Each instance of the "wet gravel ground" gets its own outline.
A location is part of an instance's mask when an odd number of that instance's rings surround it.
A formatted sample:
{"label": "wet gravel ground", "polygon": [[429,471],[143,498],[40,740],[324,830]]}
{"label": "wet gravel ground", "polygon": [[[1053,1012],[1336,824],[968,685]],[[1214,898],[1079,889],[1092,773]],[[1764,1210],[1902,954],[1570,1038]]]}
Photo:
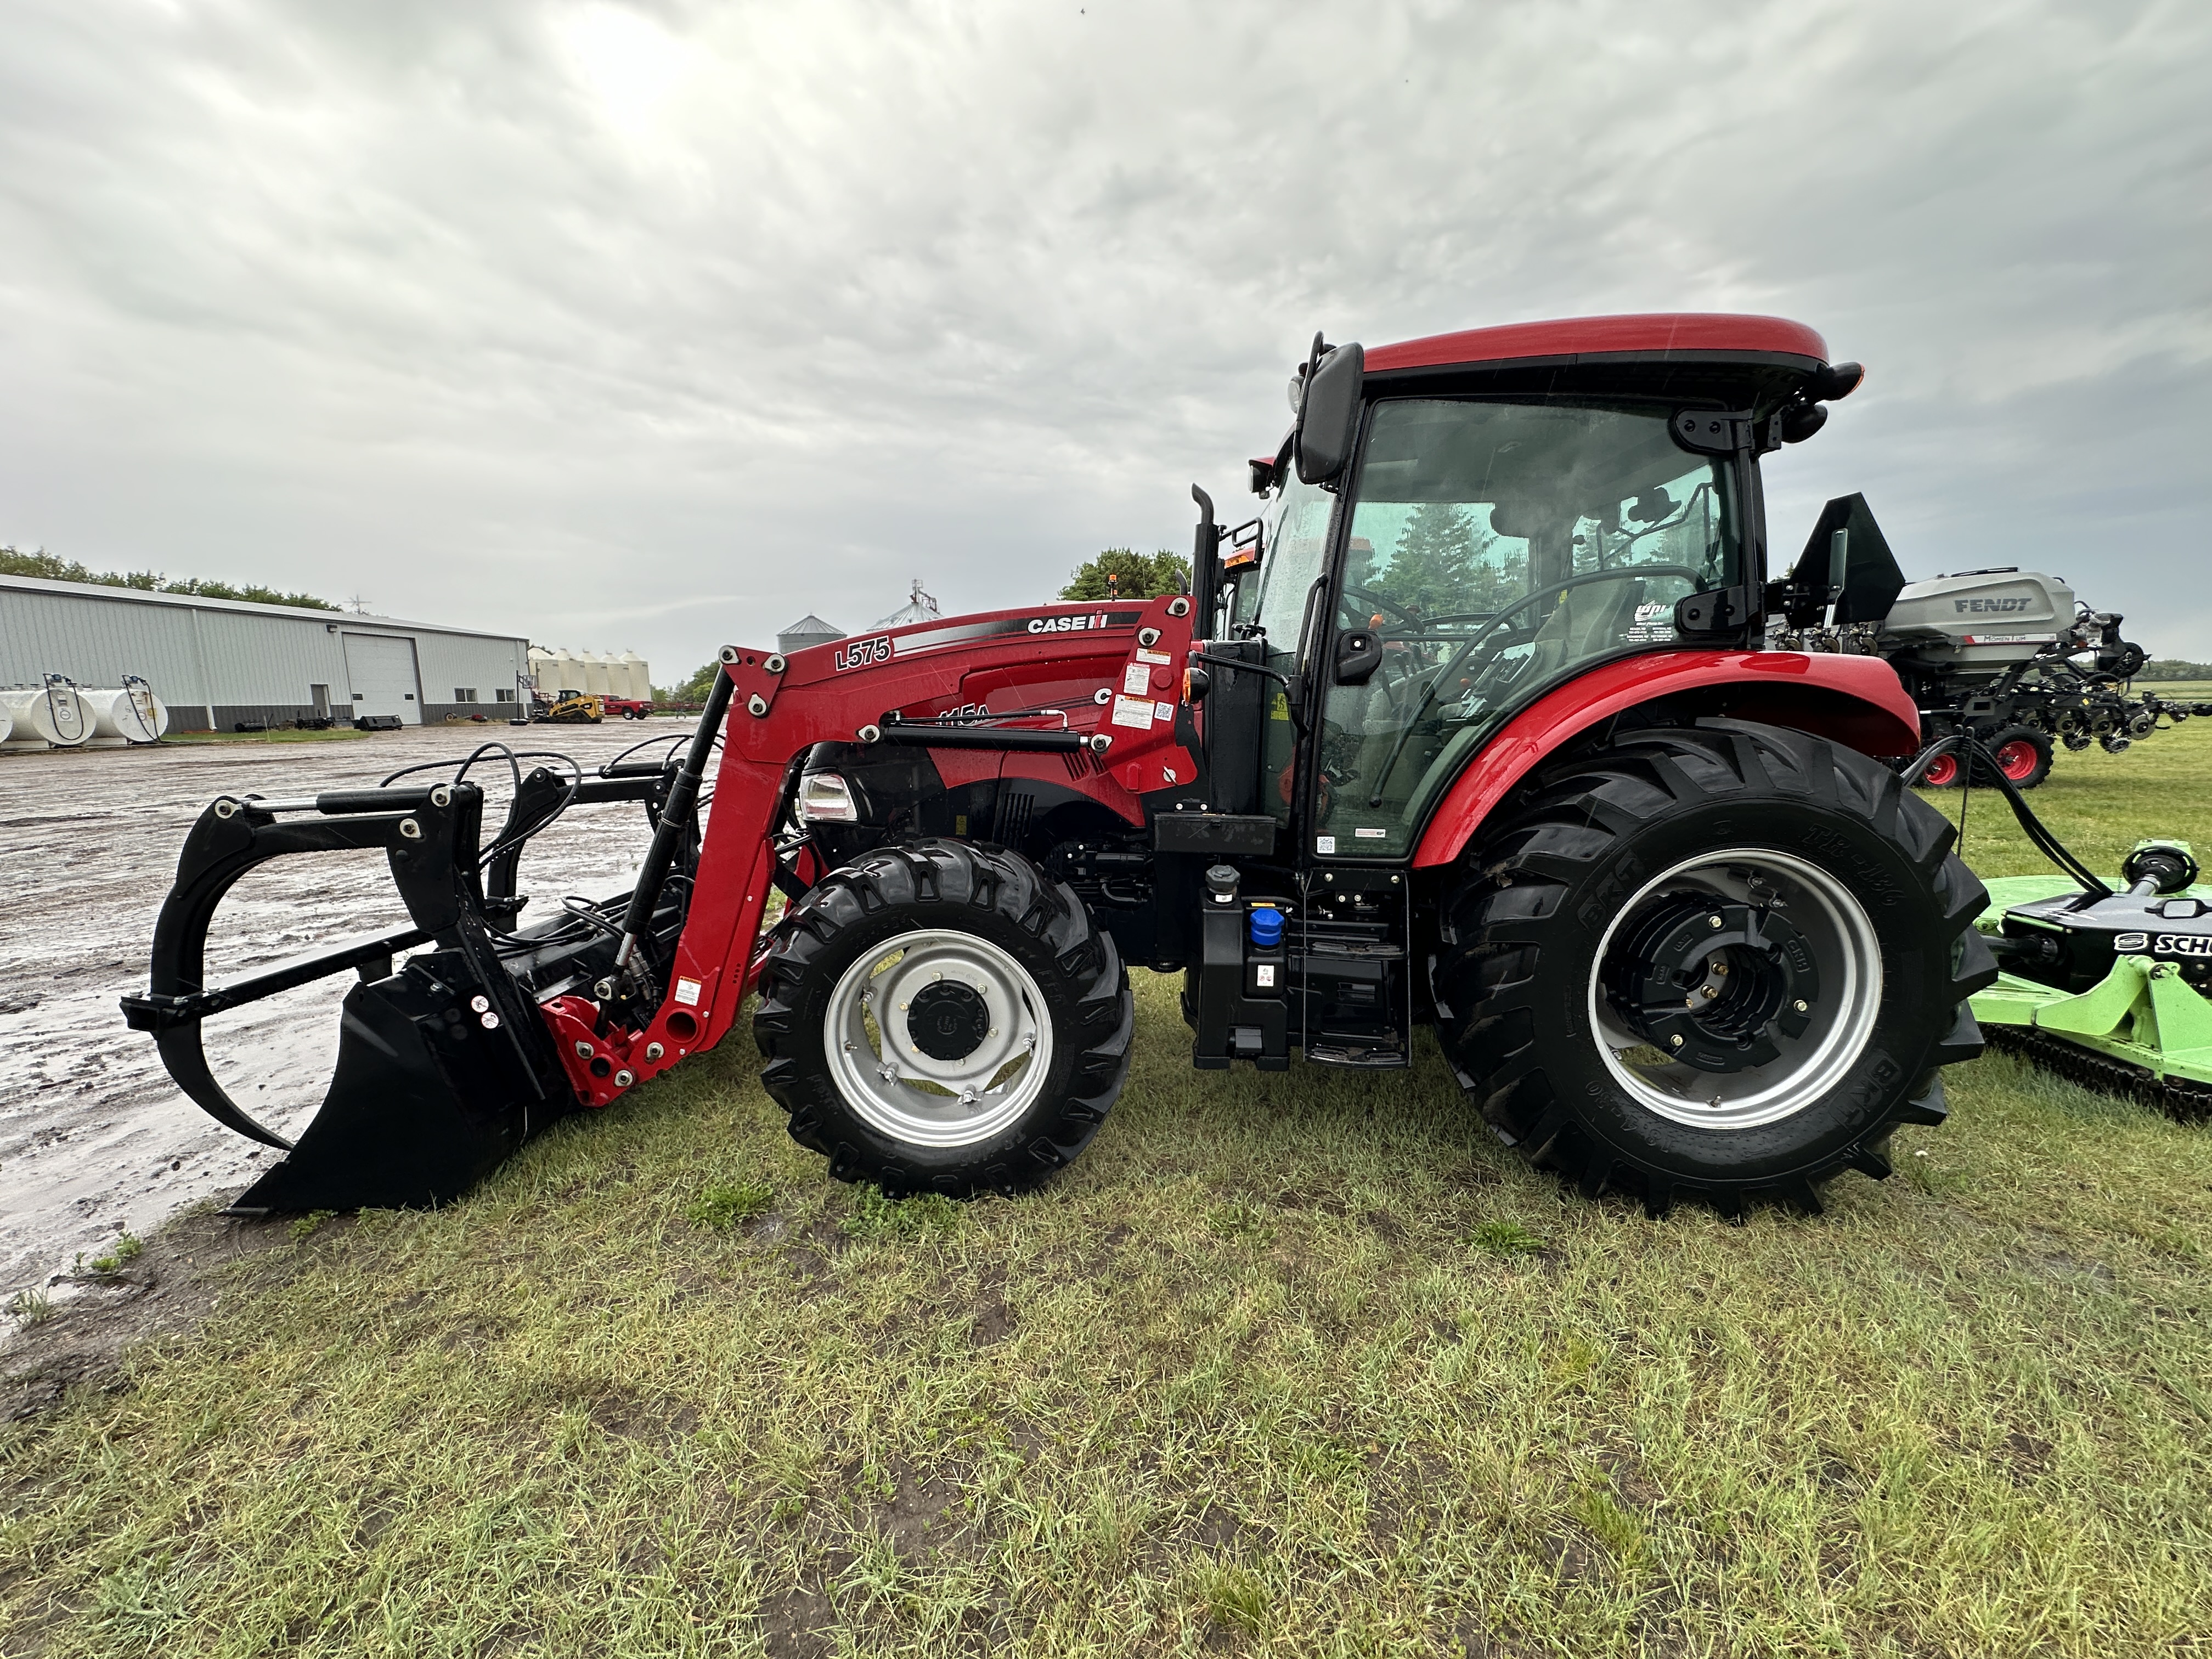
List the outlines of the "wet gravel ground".
{"label": "wet gravel ground", "polygon": [[[401,767],[461,757],[486,740],[569,754],[587,769],[646,738],[683,738],[688,724],[666,720],[559,727],[431,726],[330,743],[187,744],[0,756],[0,1302],[31,1286],[62,1299],[77,1254],[91,1257],[123,1230],[142,1236],[182,1206],[246,1183],[275,1155],[218,1126],[173,1087],[149,1038],[125,1026],[117,1000],[146,987],[151,932],[190,825],[216,794],[254,793],[276,799],[372,784]],[[283,858],[252,872],[231,891],[210,930],[208,982],[213,985],[351,939],[408,925],[381,852]],[[336,1056],[338,1004],[355,975],[347,972],[205,1022],[205,1048],[232,1098],[279,1133],[294,1135],[320,1102]],[[649,838],[641,808],[628,805],[574,809],[530,845],[521,870],[533,917],[573,892],[603,898],[630,886]],[[487,823],[504,816],[509,775],[503,762],[472,772],[488,787]]]}

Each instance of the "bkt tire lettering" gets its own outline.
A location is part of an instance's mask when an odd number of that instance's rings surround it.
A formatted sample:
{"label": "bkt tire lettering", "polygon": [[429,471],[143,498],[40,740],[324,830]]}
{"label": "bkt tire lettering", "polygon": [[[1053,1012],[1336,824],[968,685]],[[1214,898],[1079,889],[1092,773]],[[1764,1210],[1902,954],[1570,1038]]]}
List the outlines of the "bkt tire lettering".
{"label": "bkt tire lettering", "polygon": [[891,643],[888,636],[878,636],[869,640],[848,642],[839,648],[834,659],[835,671],[841,672],[867,667],[890,660],[892,654]]}

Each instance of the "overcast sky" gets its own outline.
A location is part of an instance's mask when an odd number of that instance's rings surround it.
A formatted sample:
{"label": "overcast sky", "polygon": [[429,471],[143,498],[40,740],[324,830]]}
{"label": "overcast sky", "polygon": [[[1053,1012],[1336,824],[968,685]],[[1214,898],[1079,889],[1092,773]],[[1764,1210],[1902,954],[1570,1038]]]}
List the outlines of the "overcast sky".
{"label": "overcast sky", "polygon": [[1315,329],[1369,344],[1492,321],[1644,309],[1752,310],[1799,317],[1870,374],[1820,437],[1767,463],[1775,544],[1794,550],[1826,495],[1863,489],[1910,574],[2014,562],[2059,573],[2156,653],[2212,659],[2203,370],[2212,354],[2212,5],[2186,4],[534,4],[518,0],[0,0],[0,539],[104,566],[263,581],[584,649],[641,651],[665,683],[730,641],[762,643],[803,611],[862,628],[923,578],[949,611],[1042,599],[1103,545],[1188,546],[1192,479],[1237,510],[1245,457],[1272,449],[1287,420],[1283,384]]}

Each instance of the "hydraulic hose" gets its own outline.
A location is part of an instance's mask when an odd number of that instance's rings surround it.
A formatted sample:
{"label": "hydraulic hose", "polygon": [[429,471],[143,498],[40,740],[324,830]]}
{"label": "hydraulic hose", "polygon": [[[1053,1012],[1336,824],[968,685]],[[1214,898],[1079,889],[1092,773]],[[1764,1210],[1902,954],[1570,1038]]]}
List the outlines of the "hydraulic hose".
{"label": "hydraulic hose", "polygon": [[624,917],[615,968],[618,975],[629,970],[641,939],[647,933],[671,866],[692,823],[704,773],[727,714],[734,684],[726,665],[715,678],[690,744],[673,781]]}

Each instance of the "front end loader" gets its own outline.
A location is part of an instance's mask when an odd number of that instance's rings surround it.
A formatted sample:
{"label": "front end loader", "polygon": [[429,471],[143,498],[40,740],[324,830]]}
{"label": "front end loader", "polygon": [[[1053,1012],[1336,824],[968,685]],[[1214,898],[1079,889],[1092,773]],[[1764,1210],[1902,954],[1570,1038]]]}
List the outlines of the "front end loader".
{"label": "front end loader", "polygon": [[[1942,1068],[1981,1048],[1968,1001],[1997,971],[1976,924],[1986,895],[1951,851],[1953,830],[1884,763],[1918,747],[1917,711],[1880,659],[1764,649],[1771,607],[1759,459],[1814,433],[1860,377],[1802,325],[1756,317],[1641,315],[1478,330],[1367,351],[1316,341],[1293,382],[1291,430],[1250,468],[1258,513],[1224,527],[1202,490],[1189,592],[934,618],[785,654],[729,646],[699,726],[659,756],[599,767],[489,745],[441,777],[305,799],[222,797],[194,826],[155,937],[151,990],[125,1005],[189,1095],[240,1132],[283,1145],[229,1101],[204,1060],[203,1021],[322,975],[356,971],[330,1096],[286,1158],[238,1202],[248,1210],[432,1203],[456,1196],[553,1116],[605,1106],[726,1036],[750,998],[765,1087],[835,1175],[901,1193],[1019,1192],[1062,1168],[1100,1129],[1124,1081],[1135,1032],[1127,964],[1180,974],[1196,1067],[1402,1069],[1429,1026],[1480,1122],[1590,1195],[1817,1206],[1820,1185],[1847,1170],[1883,1176],[1894,1127],[1943,1119]],[[229,884],[270,858],[349,847],[386,850],[412,926],[216,988],[204,983],[206,931]],[[652,839],[629,893],[529,905],[523,854],[573,806],[615,801],[642,806]],[[494,764],[509,779],[504,821],[488,835],[481,781]]]}

